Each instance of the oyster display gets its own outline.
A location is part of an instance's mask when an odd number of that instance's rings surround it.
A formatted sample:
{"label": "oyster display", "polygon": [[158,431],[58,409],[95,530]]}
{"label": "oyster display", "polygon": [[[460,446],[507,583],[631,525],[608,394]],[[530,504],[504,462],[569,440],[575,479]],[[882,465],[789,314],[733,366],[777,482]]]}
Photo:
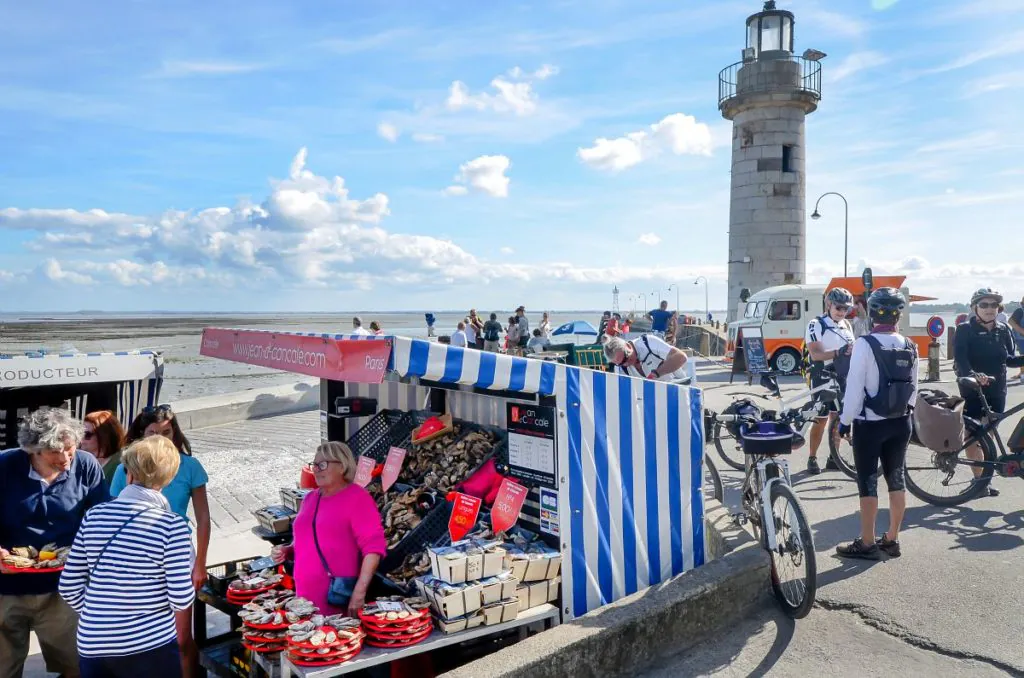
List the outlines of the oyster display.
{"label": "oyster display", "polygon": [[489,431],[472,431],[460,440],[461,426],[456,424],[454,431],[440,438],[416,447],[415,453],[407,458],[399,480],[410,485],[433,489],[445,494],[463,480],[491,453],[499,440],[498,435]]}
{"label": "oyster display", "polygon": [[50,543],[39,549],[29,546],[12,548],[9,555],[3,558],[2,564],[10,567],[26,569],[28,568],[41,569],[59,568],[63,567],[72,547],[59,547],[54,543]]}
{"label": "oyster display", "polygon": [[431,569],[429,555],[424,551],[422,552],[409,554],[403,561],[401,565],[387,575],[389,579],[401,585],[405,585],[414,578],[428,573]]}

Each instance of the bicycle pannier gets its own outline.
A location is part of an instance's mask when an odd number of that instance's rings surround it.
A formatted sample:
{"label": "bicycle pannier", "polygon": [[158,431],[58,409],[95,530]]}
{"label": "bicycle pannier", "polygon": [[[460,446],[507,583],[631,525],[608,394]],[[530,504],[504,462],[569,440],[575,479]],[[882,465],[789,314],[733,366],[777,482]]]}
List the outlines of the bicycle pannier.
{"label": "bicycle pannier", "polygon": [[918,395],[914,410],[914,429],[921,444],[935,452],[952,452],[958,450],[964,445],[965,429],[963,415],[964,399],[956,396],[951,396],[941,391],[921,390]]}
{"label": "bicycle pannier", "polygon": [[879,389],[875,396],[866,395],[864,405],[879,416],[887,418],[901,417],[906,415],[914,389],[913,379],[917,368],[917,355],[916,346],[904,337],[904,347],[890,348],[883,348],[877,338],[871,335],[867,335],[862,338],[868,343],[874,355],[879,371]]}

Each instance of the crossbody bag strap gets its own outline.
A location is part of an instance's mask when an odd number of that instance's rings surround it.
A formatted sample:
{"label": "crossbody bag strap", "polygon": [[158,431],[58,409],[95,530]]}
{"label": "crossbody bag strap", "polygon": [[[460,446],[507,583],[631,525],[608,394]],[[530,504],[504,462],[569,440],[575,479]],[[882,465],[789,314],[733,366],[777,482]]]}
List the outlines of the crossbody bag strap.
{"label": "crossbody bag strap", "polygon": [[319,508],[320,503],[322,499],[322,495],[318,489],[317,492],[317,500],[312,523],[312,528],[315,546],[324,569],[329,578],[333,578],[325,557],[321,549],[318,538],[316,525]]}
{"label": "crossbody bag strap", "polygon": [[94,564],[86,575],[87,584],[91,579],[92,572],[98,569],[101,560],[107,549],[113,542],[116,537],[131,523],[137,518],[146,513],[152,510],[156,510],[156,507],[151,506],[136,513],[123,523],[108,539],[100,551]]}

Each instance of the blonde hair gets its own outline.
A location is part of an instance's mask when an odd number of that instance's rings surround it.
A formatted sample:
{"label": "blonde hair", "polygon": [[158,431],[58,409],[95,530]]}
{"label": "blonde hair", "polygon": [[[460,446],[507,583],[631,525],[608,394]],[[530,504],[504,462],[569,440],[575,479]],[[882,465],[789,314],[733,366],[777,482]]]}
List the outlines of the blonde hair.
{"label": "blonde hair", "polygon": [[178,472],[180,464],[179,452],[171,440],[161,435],[152,435],[133,443],[123,452],[121,461],[127,473],[131,474],[135,483],[140,484],[148,489],[159,490],[167,486]]}
{"label": "blonde hair", "polygon": [[353,453],[347,444],[335,441],[331,441],[323,443],[317,447],[317,453],[321,454],[326,460],[331,461],[340,462],[344,477],[347,482],[352,482],[354,478],[356,470],[356,462]]}

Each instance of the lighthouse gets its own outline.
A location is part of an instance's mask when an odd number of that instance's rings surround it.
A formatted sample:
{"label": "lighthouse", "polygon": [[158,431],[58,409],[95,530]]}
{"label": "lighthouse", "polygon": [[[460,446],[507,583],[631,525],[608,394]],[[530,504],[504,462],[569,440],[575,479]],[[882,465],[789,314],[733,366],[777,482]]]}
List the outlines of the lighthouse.
{"label": "lighthouse", "polygon": [[806,262],[805,183],[805,118],[816,110],[821,94],[821,59],[826,55],[816,50],[807,50],[800,56],[794,54],[794,13],[777,9],[774,0],[768,0],[761,11],[746,20],[746,42],[741,61],[722,70],[719,77],[719,108],[723,117],[733,122],[728,275],[728,319],[733,320],[748,295],[770,286],[805,282]]}

